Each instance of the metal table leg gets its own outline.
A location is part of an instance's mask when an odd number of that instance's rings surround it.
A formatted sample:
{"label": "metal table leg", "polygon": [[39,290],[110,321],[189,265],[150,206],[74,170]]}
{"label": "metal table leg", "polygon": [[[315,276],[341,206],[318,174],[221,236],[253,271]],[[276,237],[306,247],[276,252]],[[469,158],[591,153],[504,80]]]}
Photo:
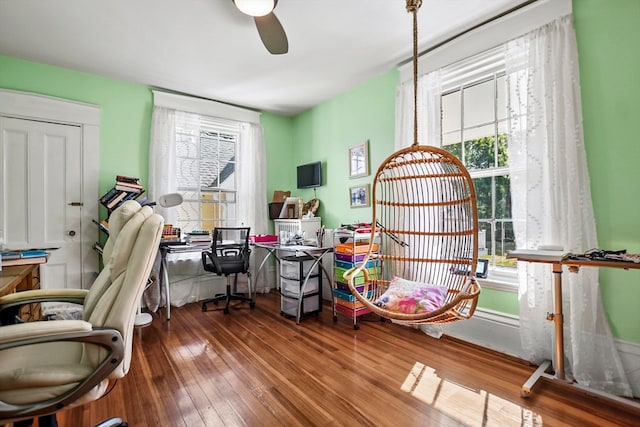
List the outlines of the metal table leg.
{"label": "metal table leg", "polygon": [[161,275],[165,290],[166,317],[170,321],[170,286],[168,274],[167,263],[166,259],[167,251],[166,249],[161,248]]}

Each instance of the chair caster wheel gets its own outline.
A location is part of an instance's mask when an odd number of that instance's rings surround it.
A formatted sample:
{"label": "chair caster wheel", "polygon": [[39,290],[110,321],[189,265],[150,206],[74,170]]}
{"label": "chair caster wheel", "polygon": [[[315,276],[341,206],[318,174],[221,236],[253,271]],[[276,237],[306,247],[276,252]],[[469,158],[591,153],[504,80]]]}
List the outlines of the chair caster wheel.
{"label": "chair caster wheel", "polygon": [[333,321],[336,322],[338,321],[338,317],[337,316],[333,316]]}
{"label": "chair caster wheel", "polygon": [[357,324],[356,323],[353,327],[354,330],[359,330],[360,328],[361,327]]}
{"label": "chair caster wheel", "polygon": [[206,312],[207,310],[207,308],[205,304],[203,304],[202,307],[202,312]]}
{"label": "chair caster wheel", "polygon": [[223,311],[224,314],[228,314],[229,313],[229,309],[228,308],[224,308]]}
{"label": "chair caster wheel", "polygon": [[249,306],[250,306],[251,309],[255,308],[255,302],[250,302]]}

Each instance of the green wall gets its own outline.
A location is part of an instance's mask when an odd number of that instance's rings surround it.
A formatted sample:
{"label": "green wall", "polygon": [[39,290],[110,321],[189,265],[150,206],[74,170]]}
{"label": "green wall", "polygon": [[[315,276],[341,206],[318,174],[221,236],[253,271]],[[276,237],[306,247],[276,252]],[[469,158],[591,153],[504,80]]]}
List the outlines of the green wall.
{"label": "green wall", "polygon": [[[585,142],[588,160],[593,202],[597,224],[599,246],[604,249],[625,249],[633,253],[640,253],[640,188],[636,188],[636,183],[640,183],[640,148],[637,125],[640,115],[640,56],[637,51],[640,38],[640,0],[573,0],[574,20],[578,43]],[[603,302],[615,336],[630,341],[640,342],[640,331],[638,315],[638,303],[640,299],[640,272],[614,269],[601,269],[600,273]]]}
{"label": "green wall", "polygon": [[99,180],[100,194],[104,193],[112,186],[116,175],[120,174],[141,177],[146,186],[148,170],[148,154],[152,99],[151,91],[148,87],[51,66],[21,60],[0,55],[0,88],[37,93],[96,105],[101,108],[100,157],[100,175]]}
{"label": "green wall", "polygon": [[[293,119],[293,159],[295,165],[317,161],[323,162],[324,186],[317,188],[317,197],[321,202],[319,214],[326,228],[334,228],[344,223],[371,222],[371,208],[351,208],[349,204],[349,187],[372,182],[376,165],[380,164],[394,150],[395,90],[398,80],[398,72],[393,70],[297,116]],[[349,180],[348,148],[369,140],[370,176]],[[314,197],[314,190],[295,190],[295,168],[290,168],[292,194],[299,194],[305,201]]]}
{"label": "green wall", "polygon": [[[640,228],[636,224],[640,206],[634,184],[640,181],[640,169],[636,164],[640,151],[634,124],[640,114],[640,84],[640,55],[636,54],[640,33],[640,0],[574,0],[574,15],[580,58],[585,138],[600,247],[610,249],[626,248],[631,252],[640,252]],[[332,228],[343,223],[370,220],[370,208],[349,208],[348,187],[371,182],[376,167],[393,151],[395,92],[399,74],[394,69],[293,118],[266,113],[261,116],[267,149],[268,199],[277,190],[289,190],[307,200],[314,196],[313,190],[296,190],[295,185],[295,165],[320,160],[323,164],[325,185],[317,189],[317,196],[321,201],[320,213],[326,226]],[[102,112],[100,159],[100,193],[105,191],[112,185],[115,174],[138,175],[147,184],[149,132],[153,96],[149,87],[8,57],[0,55],[0,87],[49,95],[99,105]],[[639,272],[601,269],[603,301],[615,336],[624,340],[640,342],[636,305],[640,299]],[[353,180],[348,179],[348,148],[366,140],[370,143],[370,176]],[[517,293],[487,291],[480,298],[481,307],[517,314]]]}
{"label": "green wall", "polygon": [[[268,113],[261,114],[261,123],[264,129],[267,163],[267,200],[271,202],[274,191],[279,190],[287,191],[295,189],[295,175],[293,153],[291,148],[293,144],[292,130],[293,122],[292,118],[282,116]],[[270,231],[273,232],[273,222],[269,221],[269,225]]]}

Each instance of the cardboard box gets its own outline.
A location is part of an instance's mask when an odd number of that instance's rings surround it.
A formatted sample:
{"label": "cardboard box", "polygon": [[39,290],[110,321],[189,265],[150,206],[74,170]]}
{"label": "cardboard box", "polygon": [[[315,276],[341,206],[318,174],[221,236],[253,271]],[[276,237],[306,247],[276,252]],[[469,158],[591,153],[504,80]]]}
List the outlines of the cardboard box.
{"label": "cardboard box", "polygon": [[272,202],[277,203],[284,203],[287,197],[291,196],[291,191],[283,191],[277,190],[275,191],[274,192]]}

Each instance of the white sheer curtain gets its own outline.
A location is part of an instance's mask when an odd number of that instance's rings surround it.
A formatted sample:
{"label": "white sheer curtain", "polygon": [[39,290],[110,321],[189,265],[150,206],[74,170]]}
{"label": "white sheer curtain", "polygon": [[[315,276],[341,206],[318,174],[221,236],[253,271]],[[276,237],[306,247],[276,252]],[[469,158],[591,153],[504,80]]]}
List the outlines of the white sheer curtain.
{"label": "white sheer curtain", "polygon": [[[241,123],[240,128],[240,142],[238,148],[238,156],[240,160],[237,165],[238,173],[238,213],[239,225],[244,224],[251,227],[251,234],[266,234],[268,231],[266,187],[266,151],[262,126],[252,123]],[[264,273],[258,278],[257,269],[264,254],[256,254],[256,250],[252,251],[250,264],[253,278],[261,280],[253,284],[259,292],[269,292],[269,282]]]}
{"label": "white sheer curtain", "polygon": [[[505,52],[510,114],[509,155],[515,238],[518,248],[534,249],[540,244],[560,244],[567,251],[579,253],[598,247],[583,137],[580,89],[576,41],[571,16],[566,16],[508,43]],[[631,396],[631,391],[612,337],[600,297],[597,269],[582,268],[578,274],[565,272],[563,276],[563,295],[565,354],[569,374],[582,385],[620,395]],[[518,263],[520,290],[520,326],[522,345],[531,361],[538,363],[553,356],[553,323],[546,320],[546,312],[552,312],[552,276],[549,265]]]}
{"label": "white sheer curtain", "polygon": [[265,234],[268,230],[266,174],[266,153],[262,125],[243,122],[240,126],[240,135],[238,147],[238,155],[239,161],[237,165],[238,173],[238,216],[239,222],[250,226],[253,234]]}
{"label": "white sheer curtain", "polygon": [[[175,138],[176,130],[176,111],[172,109],[161,107],[155,107],[152,114],[151,137],[149,152],[149,174],[148,197],[149,201],[156,201],[158,197],[165,194],[176,192],[176,183],[174,179],[168,179],[168,177],[175,177],[176,171],[176,142]],[[175,208],[163,208],[157,204],[155,211],[165,218],[165,223],[175,223]]]}
{"label": "white sheer curtain", "polygon": [[[421,76],[418,80],[417,108],[418,112],[418,141],[420,145],[441,146],[441,122],[440,118],[442,86],[440,69]],[[400,84],[396,91],[396,105],[395,122],[396,126],[395,137],[395,150],[410,146],[414,140],[414,124],[413,120],[414,102],[414,89],[413,78]]]}

